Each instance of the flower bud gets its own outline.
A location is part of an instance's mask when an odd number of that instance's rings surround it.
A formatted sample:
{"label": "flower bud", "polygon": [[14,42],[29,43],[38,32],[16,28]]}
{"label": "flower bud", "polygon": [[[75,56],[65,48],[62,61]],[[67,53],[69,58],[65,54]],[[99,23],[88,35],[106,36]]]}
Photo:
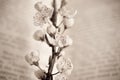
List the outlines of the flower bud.
{"label": "flower bud", "polygon": [[69,28],[73,26],[74,24],[74,19],[73,18],[69,18],[65,17],[64,20],[63,24],[65,25],[65,28]]}
{"label": "flower bud", "polygon": [[29,54],[25,56],[25,60],[31,65],[36,65],[37,67],[38,63],[39,59],[40,61],[39,54],[37,51],[33,51],[35,52],[32,52]]}
{"label": "flower bud", "polygon": [[43,5],[42,2],[37,2],[34,6],[36,10],[41,11]]}
{"label": "flower bud", "polygon": [[61,47],[66,47],[72,45],[72,39],[68,36],[60,36],[57,42],[58,46]]}
{"label": "flower bud", "polygon": [[35,40],[40,41],[44,41],[45,37],[45,32],[42,30],[37,30],[34,34],[33,36]]}
{"label": "flower bud", "polygon": [[53,26],[48,26],[47,29],[48,34],[50,35],[54,35],[56,32],[56,28]]}
{"label": "flower bud", "polygon": [[45,80],[46,76],[46,74],[44,70],[37,70],[39,71],[35,71],[34,73],[37,78],[41,80]]}
{"label": "flower bud", "polygon": [[67,6],[66,5],[68,2],[68,0],[62,0],[61,5],[61,7]]}

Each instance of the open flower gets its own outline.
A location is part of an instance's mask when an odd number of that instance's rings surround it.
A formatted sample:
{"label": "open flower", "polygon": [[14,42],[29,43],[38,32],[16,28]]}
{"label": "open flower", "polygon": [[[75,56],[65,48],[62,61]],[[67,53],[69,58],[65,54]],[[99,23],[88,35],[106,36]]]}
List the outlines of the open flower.
{"label": "open flower", "polygon": [[57,41],[57,45],[60,47],[66,47],[72,45],[72,39],[68,36],[61,36],[59,37],[58,37]]}
{"label": "open flower", "polygon": [[70,75],[73,68],[73,65],[70,59],[63,56],[61,56],[58,60],[56,66],[57,70],[63,74],[68,75]]}
{"label": "open flower", "polygon": [[35,40],[40,41],[44,41],[45,37],[45,32],[41,29],[39,30],[38,30],[35,32],[33,36]]}
{"label": "open flower", "polygon": [[42,26],[47,23],[46,18],[51,18],[51,17],[53,13],[53,9],[51,8],[50,8],[41,2],[37,2],[35,5],[35,9],[38,10],[38,11],[33,18],[34,18],[34,24],[37,26]]}
{"label": "open flower", "polygon": [[77,13],[77,10],[73,10],[75,11],[71,10],[73,9],[69,10],[65,7],[62,7],[59,11],[59,12],[61,15],[61,16],[69,18],[73,18]]}
{"label": "open flower", "polygon": [[74,17],[77,13],[77,11],[69,10],[65,7],[62,7],[59,12],[61,15],[62,17],[63,15],[63,23],[65,26],[65,28],[69,28],[73,26],[74,22]]}
{"label": "open flower", "polygon": [[53,38],[48,34],[46,34],[47,38],[47,39],[49,43],[50,44],[54,46],[64,48],[69,46],[72,45],[72,39],[68,36],[63,36],[59,35],[55,36],[55,39]]}
{"label": "open flower", "polygon": [[55,79],[56,80],[67,80],[66,76],[64,74],[60,74],[56,76]]}
{"label": "open flower", "polygon": [[46,72],[43,70],[38,70],[34,72],[35,76],[39,79],[41,80],[45,80],[46,76]]}
{"label": "open flower", "polygon": [[48,22],[44,19],[47,17],[45,17],[39,12],[37,12],[33,18],[34,20],[34,25],[37,26],[41,26],[41,27]]}
{"label": "open flower", "polygon": [[51,8],[41,2],[37,2],[35,5],[35,9],[37,9],[41,14],[41,15],[45,17],[49,17],[49,19],[52,15],[53,13],[53,8]]}
{"label": "open flower", "polygon": [[25,58],[26,61],[31,65],[36,65],[37,67],[38,63],[39,59],[40,60],[39,56],[40,54],[36,51],[32,52],[31,53],[26,55]]}

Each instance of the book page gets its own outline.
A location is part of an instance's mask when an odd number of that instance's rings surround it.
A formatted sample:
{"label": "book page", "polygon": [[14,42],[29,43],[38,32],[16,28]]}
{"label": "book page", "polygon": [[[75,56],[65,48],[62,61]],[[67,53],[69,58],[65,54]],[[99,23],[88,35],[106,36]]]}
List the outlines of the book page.
{"label": "book page", "polygon": [[[35,32],[36,28],[34,27],[37,27],[33,25],[34,6],[34,2],[32,1],[26,0],[19,0],[21,1],[16,0],[12,0],[8,1],[4,0],[0,0],[0,80],[37,80],[37,79],[34,75],[34,70],[35,72],[36,68],[37,67],[31,66],[26,62],[24,58],[26,54],[28,54],[32,51],[39,50],[39,51],[41,54],[41,59],[40,59],[42,67],[44,67],[47,65],[48,61],[44,59],[48,59],[48,58],[50,54],[50,50],[46,44],[39,42],[35,41],[33,38],[33,33]],[[47,49],[48,51],[45,50]]]}
{"label": "book page", "polygon": [[120,9],[120,1],[118,0],[82,0],[78,1],[71,1],[71,6],[75,6],[72,8],[76,8],[78,10],[78,14],[75,19],[76,22],[75,25],[70,32],[74,40],[73,48],[72,46],[70,49],[71,50],[68,50],[70,55],[72,55],[72,60],[74,64],[74,70],[71,77],[69,78],[72,80],[120,80]]}

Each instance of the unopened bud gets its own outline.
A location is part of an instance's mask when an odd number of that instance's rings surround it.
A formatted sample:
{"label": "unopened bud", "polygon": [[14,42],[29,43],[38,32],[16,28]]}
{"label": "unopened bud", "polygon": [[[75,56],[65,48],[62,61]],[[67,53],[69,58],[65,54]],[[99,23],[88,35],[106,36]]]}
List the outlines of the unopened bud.
{"label": "unopened bud", "polygon": [[42,2],[37,2],[34,6],[36,10],[41,11],[43,4],[42,6]]}
{"label": "unopened bud", "polygon": [[47,31],[49,35],[54,35],[56,32],[56,28],[53,26],[49,26],[48,28],[47,26]]}
{"label": "unopened bud", "polygon": [[45,32],[42,30],[37,30],[34,34],[33,36],[35,40],[40,41],[44,41],[45,36]]}

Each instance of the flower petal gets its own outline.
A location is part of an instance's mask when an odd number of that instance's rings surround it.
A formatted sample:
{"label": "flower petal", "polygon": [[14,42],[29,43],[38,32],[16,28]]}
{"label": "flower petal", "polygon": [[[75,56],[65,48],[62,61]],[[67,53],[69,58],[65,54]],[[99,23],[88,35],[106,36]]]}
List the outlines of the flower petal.
{"label": "flower petal", "polygon": [[68,18],[72,18],[77,14],[77,10],[71,10],[73,9],[69,10],[65,7],[64,7],[60,9],[59,13],[63,16]]}
{"label": "flower petal", "polygon": [[62,56],[58,59],[56,67],[58,70],[60,72],[66,75],[70,75],[73,68],[73,65],[70,59],[63,56]]}
{"label": "flower petal", "polygon": [[41,27],[45,24],[47,23],[44,16],[39,12],[37,12],[33,18],[34,20],[34,25],[37,26],[41,26]]}
{"label": "flower petal", "polygon": [[35,8],[40,12],[42,16],[47,17],[51,17],[53,12],[53,9],[48,7],[48,6],[42,3],[42,2],[38,2],[35,4]]}
{"label": "flower petal", "polygon": [[59,47],[67,47],[71,45],[72,45],[72,40],[69,36],[65,35],[67,36],[61,36],[57,38],[57,43]]}
{"label": "flower petal", "polygon": [[56,76],[55,79],[56,80],[67,80],[66,76],[62,74],[60,74]]}

